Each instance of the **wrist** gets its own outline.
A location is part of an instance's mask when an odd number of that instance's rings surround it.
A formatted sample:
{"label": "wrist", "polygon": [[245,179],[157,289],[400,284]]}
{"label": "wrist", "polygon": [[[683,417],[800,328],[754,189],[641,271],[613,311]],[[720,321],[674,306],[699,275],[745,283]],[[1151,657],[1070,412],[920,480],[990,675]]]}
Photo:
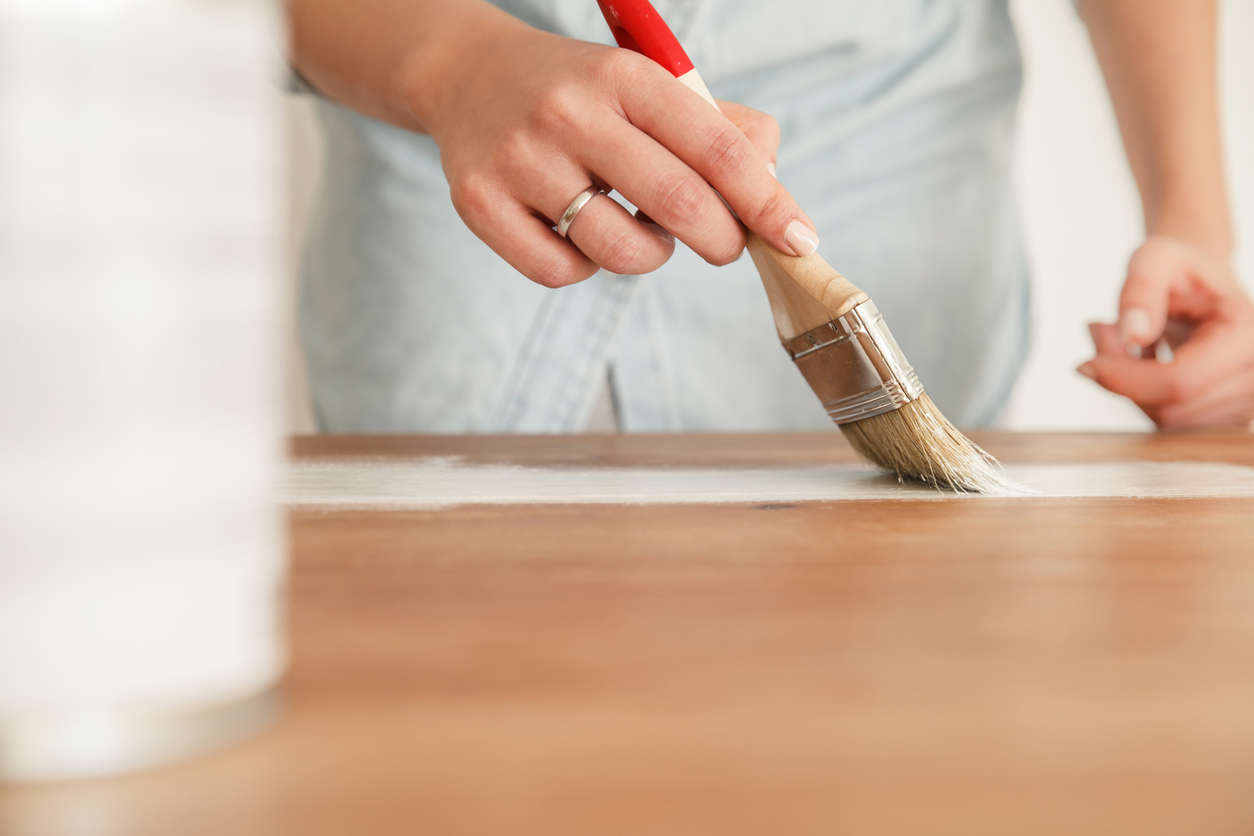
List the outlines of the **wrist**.
{"label": "wrist", "polygon": [[419,130],[432,134],[452,104],[459,99],[463,82],[472,69],[523,31],[532,31],[526,24],[487,3],[479,2],[456,3],[456,12],[434,24],[426,26],[427,35],[417,41],[398,68],[394,87],[399,106],[408,113]]}
{"label": "wrist", "polygon": [[1235,247],[1235,240],[1222,173],[1217,172],[1207,177],[1204,171],[1194,172],[1194,177],[1186,182],[1165,182],[1143,192],[1145,229],[1147,237],[1171,238],[1191,244],[1225,260],[1230,258]]}
{"label": "wrist", "polygon": [[1172,239],[1190,244],[1226,261],[1231,258],[1235,247],[1235,240],[1231,225],[1225,215],[1208,214],[1201,211],[1192,210],[1162,211],[1146,217],[1146,237],[1158,237]]}

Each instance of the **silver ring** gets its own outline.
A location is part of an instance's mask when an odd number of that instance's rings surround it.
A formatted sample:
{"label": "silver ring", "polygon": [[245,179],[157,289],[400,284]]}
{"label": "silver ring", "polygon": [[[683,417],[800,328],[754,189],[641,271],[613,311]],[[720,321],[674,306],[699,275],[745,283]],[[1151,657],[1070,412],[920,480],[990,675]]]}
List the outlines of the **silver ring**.
{"label": "silver ring", "polygon": [[565,239],[572,223],[583,208],[596,196],[604,193],[604,190],[592,184],[580,192],[570,203],[556,225],[556,232]]}

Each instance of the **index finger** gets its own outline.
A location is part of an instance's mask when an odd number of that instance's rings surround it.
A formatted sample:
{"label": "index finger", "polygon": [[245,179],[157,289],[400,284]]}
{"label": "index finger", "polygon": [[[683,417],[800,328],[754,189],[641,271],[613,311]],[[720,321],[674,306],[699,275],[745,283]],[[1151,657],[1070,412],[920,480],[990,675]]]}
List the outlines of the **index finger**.
{"label": "index finger", "polygon": [[649,68],[641,67],[642,76],[648,80],[628,85],[619,93],[625,115],[631,123],[654,138],[697,172],[718,191],[746,226],[781,252],[807,256],[818,248],[818,237],[813,224],[771,172],[767,155],[753,144],[738,127],[700,95],[679,82],[662,68],[650,64]]}
{"label": "index finger", "polygon": [[1190,340],[1177,349],[1171,362],[1162,363],[1154,359],[1139,359],[1117,354],[1099,355],[1090,361],[1096,381],[1109,390],[1128,397],[1143,407],[1187,401],[1225,377],[1238,371],[1247,364],[1251,351],[1251,337],[1238,329],[1208,324],[1198,328]]}

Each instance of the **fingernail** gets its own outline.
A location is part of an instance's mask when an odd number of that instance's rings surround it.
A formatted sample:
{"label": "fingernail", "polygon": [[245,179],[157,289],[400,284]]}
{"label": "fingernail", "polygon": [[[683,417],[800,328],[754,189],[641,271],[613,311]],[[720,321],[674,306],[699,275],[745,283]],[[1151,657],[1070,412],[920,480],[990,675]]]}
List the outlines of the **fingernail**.
{"label": "fingernail", "polygon": [[799,220],[793,220],[785,230],[785,240],[796,256],[808,256],[817,250],[819,242],[816,232]]}
{"label": "fingernail", "polygon": [[1150,320],[1148,313],[1142,309],[1132,308],[1122,312],[1119,321],[1121,339],[1125,342],[1143,342],[1152,336]]}
{"label": "fingernail", "polygon": [[777,175],[776,166],[773,161],[768,161],[767,165],[767,169],[771,176],[777,179]]}
{"label": "fingernail", "polygon": [[1092,380],[1097,381],[1097,375],[1095,367],[1092,362],[1084,362],[1075,369],[1078,373]]}

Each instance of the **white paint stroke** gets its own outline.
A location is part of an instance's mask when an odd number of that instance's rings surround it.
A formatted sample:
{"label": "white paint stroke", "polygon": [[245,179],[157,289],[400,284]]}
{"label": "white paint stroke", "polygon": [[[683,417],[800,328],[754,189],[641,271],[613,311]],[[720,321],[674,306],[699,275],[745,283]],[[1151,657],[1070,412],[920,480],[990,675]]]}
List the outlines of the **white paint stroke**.
{"label": "white paint stroke", "polygon": [[626,504],[719,503],[890,500],[976,501],[991,497],[1052,498],[1075,497],[1175,498],[1254,497],[1254,468],[1226,463],[1137,461],[1070,464],[1008,464],[1008,476],[1031,493],[956,494],[914,484],[903,484],[861,466],[692,468],[674,467],[527,467],[518,465],[469,463],[457,457],[416,458],[299,460],[292,463],[286,487],[287,505],[297,508],[433,509],[464,505],[507,504]]}

